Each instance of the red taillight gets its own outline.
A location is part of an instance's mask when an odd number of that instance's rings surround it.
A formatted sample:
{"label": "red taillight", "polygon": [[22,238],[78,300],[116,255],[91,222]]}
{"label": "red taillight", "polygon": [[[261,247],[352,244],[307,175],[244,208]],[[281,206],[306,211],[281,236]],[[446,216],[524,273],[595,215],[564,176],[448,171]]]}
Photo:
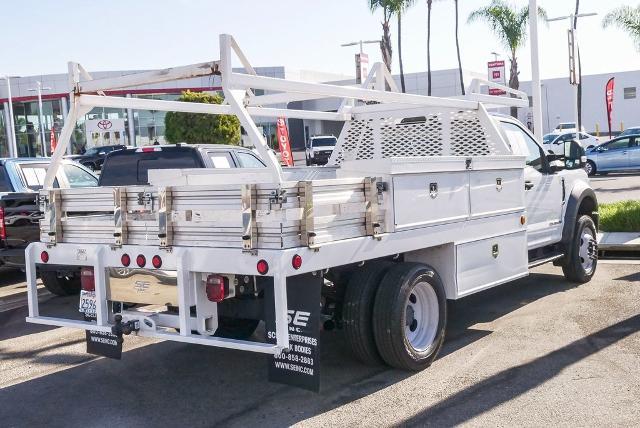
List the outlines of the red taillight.
{"label": "red taillight", "polygon": [[4,207],[0,207],[0,240],[2,240],[6,239],[6,233],[5,216]]}
{"label": "red taillight", "polygon": [[257,264],[257,268],[258,272],[262,275],[266,275],[268,273],[269,267],[267,261],[263,260],[260,260]]}
{"label": "red taillight", "polygon": [[42,251],[40,257],[42,262],[44,263],[48,263],[49,259],[49,255],[47,251]]}
{"label": "red taillight", "polygon": [[142,255],[138,255],[136,259],[136,264],[141,268],[145,266],[146,264],[146,258]]}
{"label": "red taillight", "polygon": [[206,284],[206,291],[207,297],[210,301],[215,302],[220,302],[226,298],[229,294],[228,278],[221,275],[213,274],[207,275]]}
{"label": "red taillight", "polygon": [[131,259],[129,255],[127,254],[123,254],[121,257],[121,263],[124,267],[128,267],[130,265],[131,261]]}
{"label": "red taillight", "polygon": [[296,255],[293,256],[292,261],[292,267],[297,270],[302,266],[302,258],[301,256],[296,254]]}
{"label": "red taillight", "polygon": [[152,259],[152,265],[155,267],[153,268],[159,269],[162,265],[162,260],[160,256],[155,255]]}
{"label": "red taillight", "polygon": [[94,272],[93,267],[82,267],[80,272],[81,286],[82,290],[87,291],[95,291],[95,283]]}

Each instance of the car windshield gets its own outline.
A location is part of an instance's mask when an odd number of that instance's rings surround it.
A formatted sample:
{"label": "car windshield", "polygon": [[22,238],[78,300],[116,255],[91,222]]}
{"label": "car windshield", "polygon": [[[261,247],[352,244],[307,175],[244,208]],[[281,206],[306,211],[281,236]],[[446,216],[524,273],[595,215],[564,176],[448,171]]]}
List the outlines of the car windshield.
{"label": "car windshield", "polygon": [[556,134],[545,134],[543,138],[543,143],[549,143],[553,141],[558,135]]}
{"label": "car windshield", "polygon": [[312,139],[312,146],[317,147],[322,147],[335,146],[337,141],[338,140],[334,137],[325,137],[321,138],[316,138]]}
{"label": "car windshield", "polygon": [[625,130],[619,135],[622,136],[633,135],[640,134],[640,128],[629,128]]}

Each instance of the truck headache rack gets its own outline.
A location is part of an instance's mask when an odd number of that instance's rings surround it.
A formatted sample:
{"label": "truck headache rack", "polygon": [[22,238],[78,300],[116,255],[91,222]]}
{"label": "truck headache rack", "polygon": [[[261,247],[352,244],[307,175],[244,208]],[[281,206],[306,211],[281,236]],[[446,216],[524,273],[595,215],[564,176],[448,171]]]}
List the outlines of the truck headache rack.
{"label": "truck headache rack", "polygon": [[[275,354],[289,348],[287,279],[301,274],[320,275],[328,268],[439,246],[454,259],[486,247],[487,264],[497,258],[499,253],[512,258],[502,268],[491,270],[497,284],[526,274],[526,253],[509,252],[525,243],[523,156],[515,156],[481,102],[504,106],[523,106],[528,102],[525,94],[509,90],[516,98],[472,94],[467,99],[441,98],[399,93],[387,69],[376,63],[361,87],[302,82],[258,76],[231,35],[220,35],[220,60],[187,66],[94,80],[78,63],[69,63],[71,106],[39,198],[45,216],[41,223],[41,242],[31,244],[26,251],[30,322],[110,332],[117,312],[124,321],[139,321],[141,335],[179,341]],[[261,169],[149,171],[149,185],[56,190],[52,187],[77,119],[95,107],[107,107],[235,115],[268,168]],[[208,274],[223,274],[231,278],[265,278],[272,281],[275,318],[275,344],[213,337],[218,326],[218,305],[206,299],[203,282]],[[333,168],[283,169],[255,124],[254,118],[278,117],[345,122],[329,163]],[[42,264],[93,268],[95,282],[96,322],[39,316],[35,270]],[[110,300],[122,269],[124,256],[148,261],[161,256],[163,268],[175,278],[177,313],[141,309],[116,311]],[[219,105],[105,96],[106,91],[213,74],[221,78],[225,101]],[[448,273],[457,287],[448,291],[454,299],[485,287],[482,265],[456,264]],[[333,97],[342,101],[336,112],[273,108],[268,105]],[[232,53],[243,66],[244,74],[232,71]],[[150,276],[159,275],[160,268],[145,266]],[[256,96],[256,88],[267,92]]]}

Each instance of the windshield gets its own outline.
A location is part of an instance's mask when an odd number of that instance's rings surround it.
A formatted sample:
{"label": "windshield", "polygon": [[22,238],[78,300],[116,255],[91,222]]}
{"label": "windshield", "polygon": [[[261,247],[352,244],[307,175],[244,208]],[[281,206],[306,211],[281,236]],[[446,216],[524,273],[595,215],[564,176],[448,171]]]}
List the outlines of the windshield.
{"label": "windshield", "polygon": [[629,128],[625,130],[619,135],[622,136],[633,135],[640,134],[640,128]]}
{"label": "windshield", "polygon": [[311,141],[312,146],[315,147],[327,147],[331,146],[332,147],[336,145],[337,141],[338,140],[334,137],[324,137],[320,138],[313,138]]}
{"label": "windshield", "polygon": [[556,134],[545,134],[543,138],[543,143],[549,143],[553,141],[558,135]]}

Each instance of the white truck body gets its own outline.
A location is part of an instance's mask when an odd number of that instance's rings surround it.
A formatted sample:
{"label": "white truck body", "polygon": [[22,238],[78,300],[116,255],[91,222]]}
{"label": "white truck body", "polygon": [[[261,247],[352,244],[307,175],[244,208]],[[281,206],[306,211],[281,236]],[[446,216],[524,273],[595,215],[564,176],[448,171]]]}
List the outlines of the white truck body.
{"label": "white truck body", "polygon": [[[498,100],[478,94],[466,99],[444,99],[384,91],[389,74],[376,65],[362,88],[305,83],[257,76],[231,36],[222,35],[220,61],[104,80],[94,80],[77,64],[70,64],[72,109],[53,159],[54,165],[64,153],[76,118],[96,105],[218,114],[236,114],[268,167],[254,170],[183,170],[150,172],[150,186],[88,189],[51,189],[55,167],[49,168],[48,185],[41,198],[47,215],[42,222],[42,241],[27,248],[27,276],[29,288],[29,322],[107,332],[112,331],[115,313],[111,304],[128,287],[112,272],[123,269],[123,254],[133,259],[141,254],[148,263],[140,274],[171,272],[176,284],[162,301],[178,308],[176,313],[142,307],[119,311],[123,319],[139,321],[137,334],[169,340],[274,354],[289,349],[287,279],[301,274],[316,273],[379,259],[402,257],[404,261],[428,262],[441,276],[447,299],[456,299],[527,275],[530,264],[560,259],[566,254],[561,245],[566,239],[568,214],[595,211],[595,205],[584,207],[581,199],[571,202],[573,193],[589,187],[584,170],[550,172],[531,163],[533,137],[512,119],[491,117],[479,100],[521,106],[527,105],[526,95]],[[204,290],[203,279],[211,272],[244,282],[271,276],[274,288],[275,330],[266,332],[276,343],[216,337],[219,304],[209,301]],[[251,117],[293,117],[342,121],[346,122],[329,162],[334,167],[281,168]],[[43,263],[94,267],[96,321],[72,320],[39,315],[36,285],[37,265]],[[221,74],[226,101],[222,106],[104,96],[102,91],[206,74]],[[334,96],[346,100],[336,113],[267,108],[268,103]],[[230,58],[235,51],[248,74],[232,73]],[[276,93],[255,97],[249,88],[259,88]],[[161,269],[148,265],[155,256],[161,257]],[[261,275],[256,266],[266,261],[269,271]],[[359,100],[377,101],[377,104],[360,104]],[[299,255],[301,267],[291,263]],[[534,255],[543,248],[554,250]]]}

